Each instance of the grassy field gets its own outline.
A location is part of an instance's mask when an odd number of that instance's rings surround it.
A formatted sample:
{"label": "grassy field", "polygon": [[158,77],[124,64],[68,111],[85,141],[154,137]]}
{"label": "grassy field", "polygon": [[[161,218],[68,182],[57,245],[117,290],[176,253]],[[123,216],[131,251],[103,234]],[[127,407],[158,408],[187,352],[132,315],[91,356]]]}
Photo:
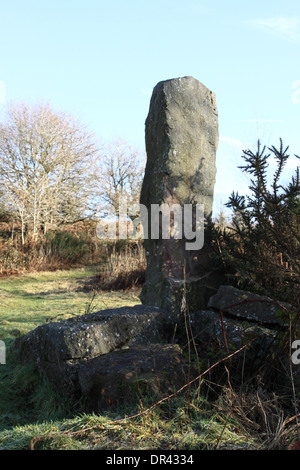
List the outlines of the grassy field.
{"label": "grassy field", "polygon": [[263,405],[252,397],[251,407],[262,417],[258,424],[255,420],[255,413],[247,413],[248,406],[228,388],[222,390],[219,397],[212,402],[207,398],[207,388],[201,383],[196,389],[188,390],[157,406],[150,397],[137,398],[136,402],[118,409],[105,411],[102,415],[83,414],[79,406],[71,405],[45,382],[38,377],[33,367],[25,367],[20,365],[13,353],[11,347],[15,338],[46,322],[59,320],[93,311],[125,305],[135,305],[140,303],[138,289],[114,292],[99,292],[95,295],[85,288],[86,283],[95,273],[95,267],[65,271],[47,272],[0,279],[0,338],[7,346],[7,363],[0,366],[0,449],[91,449],[104,450],[167,449],[171,450],[186,449],[262,449],[270,439],[268,432],[269,424],[263,414],[268,404],[273,416],[277,405],[268,401]]}
{"label": "grassy field", "polygon": [[85,288],[85,283],[88,279],[96,274],[96,267],[66,271],[47,272],[17,276],[0,279],[0,339],[10,342],[15,337],[24,334],[43,323],[50,321],[58,321],[69,317],[107,308],[118,307],[125,304],[134,305],[140,302],[137,291],[126,292],[122,291],[116,292],[104,292],[94,297],[92,292]]}

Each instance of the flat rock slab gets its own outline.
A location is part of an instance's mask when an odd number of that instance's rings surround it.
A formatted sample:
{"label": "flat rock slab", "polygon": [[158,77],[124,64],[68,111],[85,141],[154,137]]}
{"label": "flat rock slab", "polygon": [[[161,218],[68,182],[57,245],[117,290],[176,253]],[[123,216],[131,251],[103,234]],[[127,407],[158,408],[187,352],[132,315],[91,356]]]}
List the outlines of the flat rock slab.
{"label": "flat rock slab", "polygon": [[213,310],[202,310],[193,313],[190,317],[191,321],[191,329],[198,349],[199,357],[209,357],[213,350],[216,357],[225,357],[245,346],[245,350],[234,357],[231,363],[241,363],[245,367],[247,372],[256,370],[271,349],[274,353],[278,349],[275,342],[276,335],[276,331],[265,327],[255,322],[244,321],[240,318],[228,318],[225,316],[221,317],[220,313]]}
{"label": "flat rock slab", "polygon": [[[172,343],[176,331],[177,338],[181,338],[181,344],[185,344],[185,330],[181,323],[175,324],[173,316],[165,310],[145,305],[136,306],[105,310],[43,325],[15,340],[15,347],[20,355],[20,360],[26,364],[33,363],[40,374],[48,379],[52,386],[75,401],[81,398],[87,410],[97,411],[105,407],[144,397],[149,393],[159,398],[172,393],[188,382],[188,365],[179,346]],[[251,348],[247,348],[247,354],[241,357],[241,363],[259,365],[272,346],[280,323],[277,318],[278,303],[267,297],[260,296],[228,286],[221,286],[216,294],[209,299],[209,308],[191,312],[190,317],[193,337],[196,341],[200,358],[206,358],[209,353],[226,355],[251,341]],[[189,377],[195,377],[198,372],[191,369]],[[224,314],[221,318],[220,309]]]}
{"label": "flat rock slab", "polygon": [[139,305],[133,307],[125,307],[100,311],[95,313],[78,316],[62,321],[42,325],[16,340],[14,347],[18,350],[23,363],[34,363],[41,374],[46,376],[53,385],[69,395],[79,395],[77,374],[80,363],[101,356],[130,345],[155,343],[163,341],[164,330],[170,321],[167,313],[155,307]]}
{"label": "flat rock slab", "polygon": [[178,345],[166,344],[135,345],[127,349],[118,350],[106,355],[95,358],[82,364],[79,369],[78,375],[81,392],[85,402],[87,410],[99,411],[108,406],[114,406],[129,400],[136,400],[144,398],[150,393],[152,397],[160,398],[174,392],[179,387],[188,382],[188,368],[186,362]]}
{"label": "flat rock slab", "polygon": [[289,305],[282,302],[277,302],[266,296],[262,296],[249,292],[241,290],[231,286],[220,286],[216,295],[212,296],[209,300],[208,307],[220,310],[227,314],[234,316],[234,317],[272,326],[278,326],[281,324],[279,319],[278,314],[285,315],[285,308],[289,308]]}
{"label": "flat rock slab", "polygon": [[20,338],[18,342],[24,358],[32,356],[38,359],[57,363],[65,360],[87,359],[108,353],[127,344],[151,342],[158,341],[161,337],[164,322],[168,319],[167,314],[155,307],[138,305],[133,307],[123,307],[115,309],[109,309],[90,314],[70,318],[66,320],[42,325]]}

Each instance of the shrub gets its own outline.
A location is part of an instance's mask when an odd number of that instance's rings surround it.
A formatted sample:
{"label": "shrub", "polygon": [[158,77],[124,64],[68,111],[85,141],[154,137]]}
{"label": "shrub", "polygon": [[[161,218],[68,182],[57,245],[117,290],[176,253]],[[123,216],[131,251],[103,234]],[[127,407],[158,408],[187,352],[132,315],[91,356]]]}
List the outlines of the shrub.
{"label": "shrub", "polygon": [[[288,152],[289,147],[284,148],[281,138],[279,149],[273,146],[267,149],[258,141],[257,151],[254,153],[250,150],[243,151],[242,157],[245,161],[245,165],[239,168],[251,177],[249,188],[251,192],[248,196],[239,195],[237,191],[232,193],[226,206],[232,209],[233,213],[230,225],[225,228],[220,228],[216,224],[213,228],[215,241],[218,248],[219,258],[231,282],[242,288],[248,288],[259,293],[274,296],[278,299],[291,302],[295,305],[300,305],[300,184],[299,166],[296,169],[295,174],[287,185],[283,185],[280,180],[287,162],[290,156]],[[270,157],[274,157],[276,165],[271,184],[268,184],[268,170],[270,166]]]}
{"label": "shrub", "polygon": [[72,233],[68,232],[57,232],[53,235],[48,235],[46,241],[44,244],[44,249],[48,256],[52,257],[56,257],[63,261],[67,263],[73,263],[81,259],[87,252],[88,248],[86,240],[84,236],[75,237]]}
{"label": "shrub", "polygon": [[19,250],[15,245],[13,241],[9,240],[4,243],[0,243],[0,275],[13,274],[11,273],[21,272],[28,267],[28,258],[24,250]]}

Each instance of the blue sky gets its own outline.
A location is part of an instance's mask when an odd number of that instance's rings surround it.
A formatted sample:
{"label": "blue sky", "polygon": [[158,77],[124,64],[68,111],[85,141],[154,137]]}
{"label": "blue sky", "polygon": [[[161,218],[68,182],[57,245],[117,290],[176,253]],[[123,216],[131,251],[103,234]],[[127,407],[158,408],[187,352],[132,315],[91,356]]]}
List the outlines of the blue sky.
{"label": "blue sky", "polygon": [[[81,119],[96,135],[99,140],[112,140],[119,137],[136,147],[144,150],[144,125],[153,88],[159,81],[182,76],[193,76],[216,93],[219,114],[220,140],[217,156],[217,179],[215,191],[215,214],[219,210],[221,202],[226,202],[232,190],[247,191],[247,180],[237,168],[241,163],[241,150],[248,147],[255,148],[258,137],[268,145],[277,144],[282,136],[292,153],[300,153],[300,63],[299,59],[300,41],[300,0],[253,0],[249,2],[214,0],[21,0],[0,1],[0,109],[8,100],[23,100],[28,102],[49,101],[55,108],[70,112]],[[296,163],[293,159],[288,170],[293,171]]]}

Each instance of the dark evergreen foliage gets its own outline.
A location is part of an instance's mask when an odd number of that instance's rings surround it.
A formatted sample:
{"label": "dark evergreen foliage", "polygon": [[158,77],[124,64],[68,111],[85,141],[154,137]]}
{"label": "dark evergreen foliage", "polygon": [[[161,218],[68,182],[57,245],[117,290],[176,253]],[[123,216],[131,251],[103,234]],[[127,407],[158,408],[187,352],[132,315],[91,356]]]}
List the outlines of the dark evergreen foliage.
{"label": "dark evergreen foliage", "polygon": [[[245,196],[233,191],[226,206],[232,209],[232,221],[227,227],[220,229],[216,225],[213,229],[220,260],[226,273],[232,282],[240,287],[275,297],[280,300],[291,302],[295,305],[300,305],[300,180],[299,167],[295,168],[295,173],[290,182],[286,185],[281,182],[284,170],[290,157],[289,147],[285,147],[281,138],[279,148],[272,146],[268,149],[259,142],[255,153],[250,150],[244,150],[242,156],[246,164],[239,168],[250,177],[250,194]],[[270,161],[273,156],[276,166],[270,183],[269,178]]]}

